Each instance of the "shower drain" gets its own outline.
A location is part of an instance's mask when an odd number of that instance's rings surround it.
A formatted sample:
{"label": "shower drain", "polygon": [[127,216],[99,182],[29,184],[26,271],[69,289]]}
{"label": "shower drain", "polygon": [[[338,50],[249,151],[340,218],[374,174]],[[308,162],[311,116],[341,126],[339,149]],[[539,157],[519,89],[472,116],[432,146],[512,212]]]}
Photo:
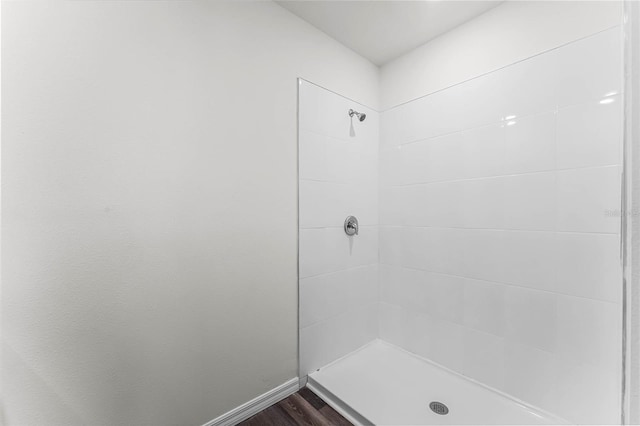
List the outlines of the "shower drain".
{"label": "shower drain", "polygon": [[430,409],[435,413],[440,415],[444,415],[448,414],[449,410],[447,406],[440,402],[434,401],[429,404]]}

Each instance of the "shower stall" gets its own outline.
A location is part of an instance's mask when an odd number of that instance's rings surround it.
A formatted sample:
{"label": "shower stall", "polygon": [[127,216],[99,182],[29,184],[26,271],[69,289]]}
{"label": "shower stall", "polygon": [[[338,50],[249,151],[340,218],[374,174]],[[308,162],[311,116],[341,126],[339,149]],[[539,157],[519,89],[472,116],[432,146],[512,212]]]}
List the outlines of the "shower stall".
{"label": "shower stall", "polygon": [[[622,421],[623,297],[621,250],[621,219],[623,156],[623,29],[618,26],[380,112],[300,78],[299,82],[299,375],[314,390],[356,424],[613,424]],[[348,235],[347,217],[356,217],[358,234]]]}

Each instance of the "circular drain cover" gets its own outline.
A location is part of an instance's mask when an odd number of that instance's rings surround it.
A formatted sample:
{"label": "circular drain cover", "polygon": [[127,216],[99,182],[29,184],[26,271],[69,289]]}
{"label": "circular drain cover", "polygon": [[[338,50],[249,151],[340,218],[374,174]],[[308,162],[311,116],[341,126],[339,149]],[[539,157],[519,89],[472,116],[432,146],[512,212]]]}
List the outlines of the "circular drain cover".
{"label": "circular drain cover", "polygon": [[429,404],[430,409],[435,413],[440,415],[444,415],[448,414],[449,410],[447,406],[440,402],[434,401]]}

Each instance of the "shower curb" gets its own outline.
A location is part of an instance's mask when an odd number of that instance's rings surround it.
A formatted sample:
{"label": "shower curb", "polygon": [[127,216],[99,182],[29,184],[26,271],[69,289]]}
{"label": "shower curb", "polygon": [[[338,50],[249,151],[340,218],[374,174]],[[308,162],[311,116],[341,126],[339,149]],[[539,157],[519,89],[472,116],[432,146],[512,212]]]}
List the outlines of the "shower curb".
{"label": "shower curb", "polygon": [[317,395],[330,406],[355,426],[371,426],[375,424],[367,419],[344,402],[310,376],[309,375],[306,387]]}

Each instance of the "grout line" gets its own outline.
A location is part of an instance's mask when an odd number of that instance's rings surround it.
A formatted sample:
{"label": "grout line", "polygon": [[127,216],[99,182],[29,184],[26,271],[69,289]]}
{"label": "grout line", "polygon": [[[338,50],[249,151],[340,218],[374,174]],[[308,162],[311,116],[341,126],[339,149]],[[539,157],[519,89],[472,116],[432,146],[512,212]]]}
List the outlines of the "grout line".
{"label": "grout line", "polygon": [[[390,147],[379,150],[382,153],[393,150],[403,146],[416,144],[459,134],[467,133],[472,131],[490,127],[498,127],[505,128],[505,122],[508,120],[502,119],[484,122],[479,124],[471,125],[458,130],[447,131],[443,133],[438,133],[429,136],[393,144]],[[509,121],[515,121],[516,123],[520,120],[533,118],[545,115],[552,115],[557,116],[561,111],[579,106],[590,105],[602,100],[602,96],[597,98],[588,98],[581,101],[577,102],[554,106],[541,112],[533,112],[518,116]],[[608,96],[612,99],[620,99],[623,94],[622,88],[616,95]],[[384,142],[379,145],[384,145]]]}
{"label": "grout line", "polygon": [[607,164],[605,165],[575,167],[571,168],[553,169],[528,172],[483,176],[466,178],[438,180],[427,182],[422,182],[402,184],[388,184],[381,187],[388,188],[397,188],[414,187],[424,185],[431,185],[445,183],[452,183],[483,180],[502,178],[526,176],[542,174],[547,174],[563,172],[579,171],[588,169],[619,168],[623,166],[620,164]]}
{"label": "grout line", "polygon": [[372,177],[368,177],[370,178],[347,180],[342,180],[334,179],[334,180],[314,178],[300,178],[299,181],[302,182],[307,182],[322,183],[340,185],[353,185],[372,184],[374,179]]}
{"label": "grout line", "polygon": [[359,106],[365,107],[366,108],[376,113],[380,113],[381,112],[377,109],[361,103],[353,99],[347,97],[342,94],[336,92],[302,77],[297,77],[301,80],[312,85],[329,92],[340,97],[341,98],[350,102],[354,102]]}
{"label": "grout line", "polygon": [[479,231],[514,232],[540,233],[559,234],[582,235],[592,235],[615,236],[620,236],[618,232],[613,233],[601,232],[577,231],[551,230],[536,230],[508,228],[476,228],[456,227],[434,226],[424,226],[402,225],[376,225],[381,229],[386,228],[433,229],[463,230],[470,231]]}
{"label": "grout line", "polygon": [[322,133],[316,130],[304,127],[300,129],[301,132],[305,132],[313,134],[317,136],[321,136],[325,138],[331,139],[340,143],[351,143],[355,144],[358,143],[362,144],[366,146],[371,144],[372,148],[371,154],[376,153],[376,154],[380,152],[379,147],[379,137],[375,144],[375,149],[373,149],[374,145],[370,143],[369,138],[359,137],[357,136],[344,138],[336,136],[326,133]]}
{"label": "grout line", "polygon": [[310,328],[319,325],[325,324],[338,318],[350,315],[352,315],[358,311],[364,311],[371,308],[375,307],[377,317],[377,305],[381,302],[377,301],[363,303],[354,305],[349,304],[347,310],[339,312],[333,315],[315,321],[299,329],[302,330]]}
{"label": "grout line", "polygon": [[[554,291],[541,289],[519,284],[488,280],[471,277],[463,275],[459,275],[428,270],[386,263],[380,263],[380,265],[399,269],[403,269],[422,272],[449,277],[461,278],[467,280],[481,281],[487,283],[524,289],[557,295],[600,302],[615,305],[619,305],[622,303],[619,302],[595,298],[570,294]],[[384,304],[388,302],[380,302]]]}
{"label": "grout line", "polygon": [[[462,328],[468,329],[474,332],[479,332],[499,339],[507,343],[524,347],[556,357],[565,362],[570,360],[567,356],[559,352],[541,348],[513,338],[505,334],[502,336],[464,324],[437,317],[431,314],[417,311],[395,303],[380,302],[380,304],[400,309],[418,315],[426,316],[430,317],[436,321],[443,322]],[[600,364],[589,361],[580,360],[577,364],[590,367],[611,374],[618,374],[619,365],[613,367]],[[402,349],[416,356],[423,357],[420,355],[403,348]],[[440,364],[425,357],[427,361],[440,366]],[[383,342],[396,345],[381,338]],[[465,375],[455,370],[451,370],[459,374]],[[450,367],[444,367],[446,370]]]}
{"label": "grout line", "polygon": [[397,104],[391,107],[384,109],[382,109],[378,112],[383,113],[418,100],[466,83],[480,78],[504,69],[530,60],[539,56],[552,52],[593,37],[614,29],[615,28],[621,28],[621,24],[617,24],[602,30],[574,40],[572,40],[564,44],[551,48],[516,61],[464,80],[426,94]]}
{"label": "grout line", "polygon": [[346,272],[351,271],[362,268],[368,268],[373,266],[377,266],[380,264],[376,262],[377,263],[367,263],[359,265],[348,267],[344,269],[340,269],[329,272],[323,272],[319,274],[312,275],[306,276],[300,276],[299,280],[301,281],[305,279],[315,278]]}
{"label": "grout line", "polygon": [[[338,225],[334,226],[300,226],[299,229],[310,230],[331,230],[342,229],[345,227],[342,225]],[[381,225],[375,224],[362,224],[361,223],[360,228],[377,228]]]}

